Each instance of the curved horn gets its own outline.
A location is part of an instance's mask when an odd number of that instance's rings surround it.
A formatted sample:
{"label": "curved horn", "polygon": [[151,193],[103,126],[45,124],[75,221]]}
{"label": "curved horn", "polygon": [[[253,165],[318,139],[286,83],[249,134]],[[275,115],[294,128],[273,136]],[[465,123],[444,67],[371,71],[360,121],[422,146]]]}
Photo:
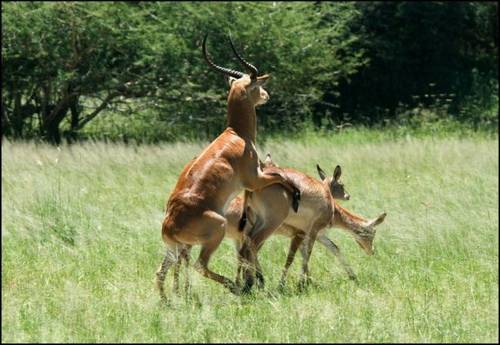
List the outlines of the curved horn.
{"label": "curved horn", "polygon": [[241,72],[226,68],[219,66],[212,62],[208,56],[207,50],[206,47],[206,41],[208,36],[208,32],[204,37],[202,47],[204,57],[209,66],[210,66],[217,71],[226,75],[228,75],[236,78],[240,78],[244,76],[245,75]]}
{"label": "curved horn", "polygon": [[229,35],[229,39],[230,41],[231,47],[234,53],[240,62],[251,72],[250,75],[251,80],[254,81],[257,79],[258,71],[256,67],[248,62],[242,58],[240,54],[236,51],[234,44],[232,40],[231,35]]}

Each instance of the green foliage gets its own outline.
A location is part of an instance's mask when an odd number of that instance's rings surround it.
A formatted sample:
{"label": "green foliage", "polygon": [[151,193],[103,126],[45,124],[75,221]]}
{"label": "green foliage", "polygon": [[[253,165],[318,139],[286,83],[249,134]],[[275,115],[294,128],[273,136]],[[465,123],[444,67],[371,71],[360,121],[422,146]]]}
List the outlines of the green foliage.
{"label": "green foliage", "polygon": [[144,2],[6,2],[2,8],[2,135],[25,138],[39,137],[54,142],[93,137],[154,142],[186,138],[211,139],[225,127],[225,111],[228,86],[222,75],[210,70],[201,54],[201,38],[209,32],[208,49],[214,60],[221,65],[241,70],[230,49],[227,36],[231,32],[239,51],[263,73],[272,75],[267,87],[272,100],[258,110],[260,132],[298,132],[309,124],[330,129],[347,122],[356,125],[373,125],[395,120],[401,103],[410,107],[430,107],[429,103],[415,100],[415,96],[429,94],[455,94],[445,116],[492,128],[498,120],[495,95],[498,89],[496,3],[389,2]]}

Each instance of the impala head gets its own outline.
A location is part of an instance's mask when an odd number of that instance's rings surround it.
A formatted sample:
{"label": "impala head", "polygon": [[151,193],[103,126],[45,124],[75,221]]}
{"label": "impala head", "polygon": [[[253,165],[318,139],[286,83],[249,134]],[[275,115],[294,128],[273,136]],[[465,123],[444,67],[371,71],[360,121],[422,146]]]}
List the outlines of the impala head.
{"label": "impala head", "polygon": [[208,34],[206,34],[204,38],[202,47],[204,57],[209,66],[228,77],[230,88],[229,97],[230,99],[248,102],[255,107],[256,106],[264,104],[269,100],[269,96],[266,90],[262,87],[269,77],[268,73],[258,77],[258,71],[256,67],[243,59],[236,49],[230,36],[229,38],[232,50],[239,61],[249,73],[247,74],[234,70],[219,66],[212,62],[208,55],[206,47],[206,42]]}
{"label": "impala head", "polygon": [[363,225],[351,232],[355,240],[358,244],[365,252],[369,256],[374,255],[373,242],[376,232],[375,226],[376,226],[383,222],[387,214],[384,212],[376,218],[368,221]]}
{"label": "impala head", "polygon": [[252,82],[250,78],[246,75],[239,79],[229,77],[229,83],[231,88],[230,93],[230,97],[237,98],[240,100],[248,100],[254,107],[265,104],[269,100],[269,96],[266,90],[262,87],[269,77],[267,74],[262,76],[257,77],[257,81]]}
{"label": "impala head", "polygon": [[350,195],[346,191],[344,185],[340,182],[341,172],[342,174],[341,168],[338,164],[333,172],[333,176],[327,176],[325,172],[320,168],[319,164],[316,165],[319,176],[323,183],[329,190],[331,194],[334,199],[346,200],[350,200]]}

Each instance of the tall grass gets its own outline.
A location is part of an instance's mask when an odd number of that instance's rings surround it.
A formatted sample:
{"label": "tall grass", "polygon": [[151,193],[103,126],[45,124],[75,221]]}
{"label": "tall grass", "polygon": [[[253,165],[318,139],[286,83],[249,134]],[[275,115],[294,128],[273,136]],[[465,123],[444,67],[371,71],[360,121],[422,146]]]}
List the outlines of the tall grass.
{"label": "tall grass", "polygon": [[[163,248],[160,232],[164,204],[184,164],[201,150],[205,143],[128,146],[117,144],[87,143],[57,148],[29,143],[3,141],[2,149],[2,342],[230,342],[253,341],[280,342],[497,342],[498,335],[498,137],[438,138],[403,138],[364,141],[354,132],[330,137],[324,136],[302,140],[270,139],[259,150],[261,154],[271,152],[275,163],[293,167],[315,176],[315,163],[332,172],[336,163],[343,167],[343,180],[352,199],[342,204],[357,213],[370,218],[385,210],[389,215],[379,227],[375,241],[376,255],[367,257],[347,234],[333,228],[329,235],[340,247],[358,275],[358,282],[351,282],[324,247],[316,245],[311,258],[313,285],[303,292],[295,288],[299,277],[299,256],[292,267],[285,292],[276,289],[289,244],[284,237],[272,237],[265,245],[260,255],[267,287],[247,297],[237,297],[190,269],[192,292],[189,298],[171,294],[171,306],[162,305],[154,285],[154,273],[162,258]],[[224,241],[210,263],[213,270],[234,278],[236,263],[232,242]],[[172,275],[169,271],[167,289],[172,287]]]}

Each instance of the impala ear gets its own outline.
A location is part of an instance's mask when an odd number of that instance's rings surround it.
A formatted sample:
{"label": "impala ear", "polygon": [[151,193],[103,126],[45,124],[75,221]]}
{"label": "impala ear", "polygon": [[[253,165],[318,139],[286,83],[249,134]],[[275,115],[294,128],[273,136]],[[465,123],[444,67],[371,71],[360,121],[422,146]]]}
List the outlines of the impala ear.
{"label": "impala ear", "polygon": [[342,170],[341,172],[341,167],[338,165],[337,165],[334,171],[333,176],[334,180],[337,181],[338,181],[341,176]]}
{"label": "impala ear", "polygon": [[382,223],[384,220],[386,216],[386,213],[385,212],[383,213],[376,218],[376,219],[372,221],[370,225],[372,226],[376,226]]}
{"label": "impala ear", "polygon": [[317,164],[317,171],[321,180],[324,180],[326,177],[326,173],[320,168],[319,164]]}
{"label": "impala ear", "polygon": [[266,166],[264,162],[263,162],[259,159],[258,158],[259,164],[259,166],[261,170],[264,170],[265,166]]}
{"label": "impala ear", "polygon": [[273,163],[270,153],[267,153],[265,161],[266,164],[271,164]]}
{"label": "impala ear", "polygon": [[249,84],[246,88],[249,92],[257,87],[260,87],[264,85],[266,83],[270,76],[269,74],[267,74],[257,77],[257,79]]}
{"label": "impala ear", "polygon": [[267,81],[270,77],[270,74],[267,74],[257,77],[257,79],[255,83],[259,86],[263,86]]}
{"label": "impala ear", "polygon": [[227,80],[230,87],[231,87],[233,82],[238,79],[235,78],[230,76],[229,76]]}

